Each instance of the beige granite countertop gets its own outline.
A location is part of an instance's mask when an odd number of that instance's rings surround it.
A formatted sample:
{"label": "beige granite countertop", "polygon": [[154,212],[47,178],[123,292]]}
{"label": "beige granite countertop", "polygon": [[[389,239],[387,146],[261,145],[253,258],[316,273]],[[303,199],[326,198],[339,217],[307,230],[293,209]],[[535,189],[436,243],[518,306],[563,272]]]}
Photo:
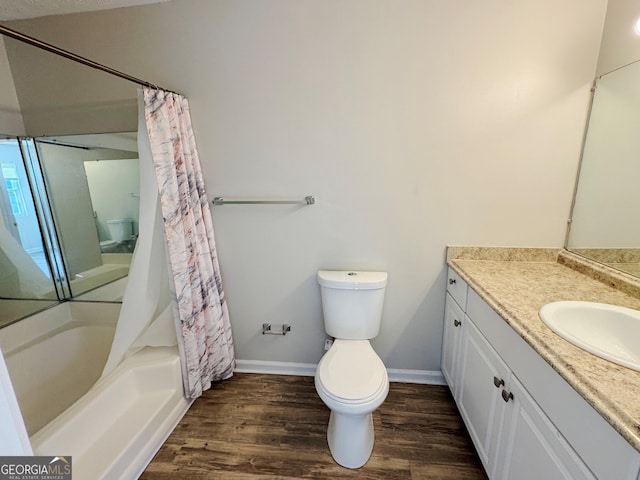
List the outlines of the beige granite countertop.
{"label": "beige granite countertop", "polygon": [[579,300],[606,303],[640,309],[640,289],[636,280],[620,276],[567,251],[555,249],[521,249],[449,247],[446,262],[529,344],[636,449],[640,452],[640,372],[620,366],[591,354],[571,344],[550,330],[539,318],[538,311],[545,303],[562,300]]}

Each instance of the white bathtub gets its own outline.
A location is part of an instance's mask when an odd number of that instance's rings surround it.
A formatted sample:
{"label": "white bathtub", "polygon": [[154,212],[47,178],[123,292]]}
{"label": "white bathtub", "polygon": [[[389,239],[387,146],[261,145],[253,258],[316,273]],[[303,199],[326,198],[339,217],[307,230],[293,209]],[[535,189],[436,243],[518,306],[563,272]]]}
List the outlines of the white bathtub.
{"label": "white bathtub", "polygon": [[127,282],[128,282],[128,277],[124,277],[104,285],[91,290],[86,293],[73,297],[79,301],[91,301],[114,302],[122,302],[123,297]]}
{"label": "white bathtub", "polygon": [[191,404],[183,397],[180,363],[176,348],[147,348],[127,359],[108,376],[98,381],[109,351],[120,306],[116,304],[67,302],[0,330],[0,342],[35,455],[73,456],[73,476],[74,480],[115,479],[132,479],[137,478]]}

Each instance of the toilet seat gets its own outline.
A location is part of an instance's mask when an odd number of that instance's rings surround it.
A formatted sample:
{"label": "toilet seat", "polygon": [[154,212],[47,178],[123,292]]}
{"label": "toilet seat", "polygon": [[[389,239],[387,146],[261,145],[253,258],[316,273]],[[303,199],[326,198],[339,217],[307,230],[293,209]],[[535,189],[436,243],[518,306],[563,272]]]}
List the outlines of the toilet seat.
{"label": "toilet seat", "polygon": [[384,393],[385,398],[388,385],[388,378],[385,366],[372,347],[368,340],[344,340],[336,339],[330,349],[322,358],[318,366],[316,378],[324,394],[333,400],[345,404],[362,404],[367,403]]}

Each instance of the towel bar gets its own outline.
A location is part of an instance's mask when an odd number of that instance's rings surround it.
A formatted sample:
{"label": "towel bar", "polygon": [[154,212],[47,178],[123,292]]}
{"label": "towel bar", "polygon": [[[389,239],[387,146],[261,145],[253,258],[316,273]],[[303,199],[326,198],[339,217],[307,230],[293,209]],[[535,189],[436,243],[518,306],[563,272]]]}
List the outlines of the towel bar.
{"label": "towel bar", "polygon": [[314,196],[307,196],[301,200],[226,200],[222,197],[215,197],[212,201],[213,205],[238,204],[258,204],[262,205],[271,204],[288,204],[307,205],[311,205],[315,204],[315,200]]}

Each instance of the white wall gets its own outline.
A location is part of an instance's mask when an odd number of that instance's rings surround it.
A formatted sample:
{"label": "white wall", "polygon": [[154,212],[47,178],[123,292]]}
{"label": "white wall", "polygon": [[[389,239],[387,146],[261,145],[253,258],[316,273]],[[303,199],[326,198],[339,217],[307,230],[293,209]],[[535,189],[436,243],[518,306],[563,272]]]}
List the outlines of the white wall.
{"label": "white wall", "polygon": [[139,175],[139,164],[138,159],[127,159],[105,160],[101,159],[96,161],[84,161],[84,168],[90,192],[92,205],[95,213],[99,239],[104,240],[112,239],[109,229],[108,221],[113,219],[130,218],[134,221],[132,227],[134,235],[138,233],[139,199],[140,184]]}
{"label": "white wall", "polygon": [[[319,291],[314,276],[317,269],[380,269],[390,272],[382,330],[374,345],[389,368],[439,370],[445,281],[444,249],[447,244],[562,247],[589,95],[588,88],[594,76],[606,2],[602,0],[521,0],[517,2],[449,0],[175,0],[157,5],[20,22],[15,27],[129,73],[184,93],[189,98],[209,196],[294,197],[315,194],[318,204],[307,207],[214,206],[214,224],[239,359],[316,362],[322,354],[323,332]],[[285,337],[261,336],[262,322],[291,323],[293,332]]]}
{"label": "white wall", "polygon": [[634,30],[635,24],[640,18],[640,3],[633,0],[608,0],[606,16],[597,69],[597,76],[603,75],[617,68],[640,59],[640,37]]}
{"label": "white wall", "polygon": [[24,126],[21,114],[15,87],[4,43],[4,37],[0,36],[0,134],[11,135],[25,135]]}

